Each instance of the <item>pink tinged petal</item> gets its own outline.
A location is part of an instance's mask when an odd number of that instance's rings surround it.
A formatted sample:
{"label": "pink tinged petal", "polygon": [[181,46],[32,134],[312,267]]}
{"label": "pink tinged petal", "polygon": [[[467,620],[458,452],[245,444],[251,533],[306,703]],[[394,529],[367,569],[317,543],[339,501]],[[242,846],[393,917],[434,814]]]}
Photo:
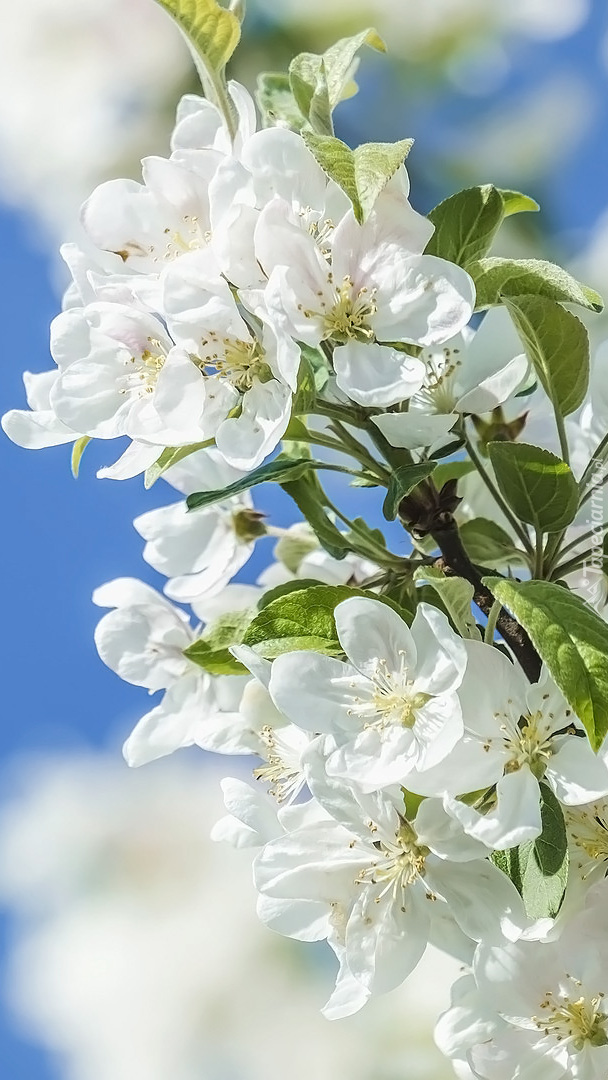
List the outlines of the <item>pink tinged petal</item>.
{"label": "pink tinged petal", "polygon": [[389,413],[371,417],[372,420],[392,446],[413,450],[424,447],[430,446],[447,435],[457,421],[458,417],[457,413],[441,415],[427,415],[417,410],[404,413]]}
{"label": "pink tinged petal", "polygon": [[361,725],[356,719],[351,719],[352,709],[360,698],[363,682],[358,671],[348,664],[314,652],[297,651],[279,656],[273,663],[269,689],[274,702],[278,709],[294,723],[306,730],[326,734],[343,731],[357,731]]}
{"label": "pink tinged petal", "polygon": [[416,691],[433,694],[448,693],[457,689],[461,684],[467,664],[467,651],[463,640],[453,632],[446,615],[427,603],[420,603],[410,630],[415,643],[418,658],[415,685]]}
{"label": "pink tinged petal", "polygon": [[399,986],[415,968],[425,951],[428,939],[430,916],[430,903],[418,882],[399,892],[398,902],[386,897],[376,904],[373,896],[381,890],[365,887],[355,905],[347,923],[346,936],[346,957],[350,972],[372,993],[385,993]]}
{"label": "pink tinged petal", "polygon": [[441,859],[447,859],[451,862],[468,862],[472,860],[484,859],[488,853],[488,848],[480,842],[468,836],[461,827],[445,810],[440,799],[426,798],[421,804],[415,817],[415,829],[419,842],[428,847]]}
{"label": "pink tinged petal", "polygon": [[456,694],[447,694],[433,698],[415,712],[415,720],[413,731],[418,747],[416,768],[422,773],[427,768],[432,768],[445,760],[463,735],[464,730],[460,703]]}
{"label": "pink tinged petal", "polygon": [[195,674],[181,679],[164,694],[161,704],[142,717],[123,746],[123,755],[129,767],[137,767],[172,753],[176,750],[195,744],[194,731],[201,713],[209,703],[210,697],[209,684],[203,677]]}
{"label": "pink tinged petal", "polygon": [[366,678],[373,679],[378,670],[378,660],[390,673],[415,672],[417,661],[417,651],[413,636],[407,625],[394,610],[382,602],[362,597],[352,597],[339,604],[335,610],[336,626],[339,640],[349,660]]}
{"label": "pink tinged petal", "polygon": [[538,782],[526,765],[517,770],[506,774],[499,780],[496,788],[497,806],[484,816],[473,808],[453,798],[445,797],[445,808],[461,823],[466,832],[494,849],[506,849],[534,839],[541,834],[540,792]]}
{"label": "pink tinged petal", "polygon": [[291,414],[292,395],[290,389],[274,378],[264,383],[255,379],[251,388],[242,398],[242,407],[240,416],[223,420],[216,433],[216,446],[228,463],[237,469],[248,471],[257,467],[276,447],[286,430]]}
{"label": "pink tinged petal", "polygon": [[422,387],[426,368],[421,361],[396,350],[373,343],[368,344],[351,341],[335,349],[333,361],[338,386],[352,400],[365,406],[389,406],[408,399]]}
{"label": "pink tinged petal", "polygon": [[113,465],[100,468],[97,472],[97,477],[118,480],[129,479],[140,474],[157,461],[165,447],[152,445],[136,441],[132,441],[123,453]]}
{"label": "pink tinged petal", "polygon": [[498,406],[504,403],[521,388],[528,375],[529,369],[529,361],[524,353],[515,357],[505,366],[494,373],[481,380],[476,387],[463,395],[456,404],[457,412],[479,414],[491,411]]}
{"label": "pink tinged petal", "polygon": [[374,329],[378,340],[399,340],[425,346],[442,344],[460,332],[470,320],[475,304],[475,290],[472,280],[464,270],[435,256],[425,255],[409,257],[405,255],[386,265],[381,275],[376,273],[378,311],[374,318]]}
{"label": "pink tinged petal", "polygon": [[559,800],[566,805],[579,805],[593,801],[608,794],[608,769],[605,762],[594,753],[586,737],[567,735],[553,740],[558,745],[558,749],[549,760],[546,773],[546,777]]}

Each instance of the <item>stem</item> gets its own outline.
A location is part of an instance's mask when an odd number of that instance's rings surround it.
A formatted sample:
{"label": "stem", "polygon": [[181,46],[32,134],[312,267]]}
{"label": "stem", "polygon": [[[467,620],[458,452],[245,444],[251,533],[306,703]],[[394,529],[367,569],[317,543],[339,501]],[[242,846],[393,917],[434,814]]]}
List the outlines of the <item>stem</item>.
{"label": "stem", "polygon": [[[451,515],[443,524],[437,526],[431,534],[443,556],[444,569],[470,582],[474,588],[474,601],[481,611],[489,617],[495,604],[495,599],[490,590],[483,583],[479,569],[472,564],[462,544],[458,528]],[[537,682],[540,676],[541,661],[527,633],[502,607],[496,618],[496,627],[531,682]]]}
{"label": "stem", "polygon": [[604,531],[608,530],[608,522],[604,522],[599,529],[597,527],[592,529],[573,540],[559,551],[562,556],[575,549],[579,545],[595,537],[600,530]]}
{"label": "stem", "polygon": [[603,464],[605,459],[608,455],[608,434],[606,434],[598,446],[586,468],[580,481],[579,486],[581,493],[584,493],[595,469],[599,464]]}
{"label": "stem", "polygon": [[467,451],[482,480],[509,522],[522,543],[526,552],[529,556],[533,556],[533,549],[528,534],[511,510],[483,464],[471,440],[464,429],[462,433]]}
{"label": "stem", "polygon": [[562,457],[566,464],[570,465],[570,455],[568,441],[565,426],[565,421],[560,409],[552,399],[552,401],[559,438]]}
{"label": "stem", "polygon": [[543,531],[539,528],[535,526],[535,551],[533,577],[537,579],[543,579],[544,557]]}
{"label": "stem", "polygon": [[493,644],[498,619],[502,606],[499,600],[495,600],[489,613],[484,635],[484,642],[489,645]]}

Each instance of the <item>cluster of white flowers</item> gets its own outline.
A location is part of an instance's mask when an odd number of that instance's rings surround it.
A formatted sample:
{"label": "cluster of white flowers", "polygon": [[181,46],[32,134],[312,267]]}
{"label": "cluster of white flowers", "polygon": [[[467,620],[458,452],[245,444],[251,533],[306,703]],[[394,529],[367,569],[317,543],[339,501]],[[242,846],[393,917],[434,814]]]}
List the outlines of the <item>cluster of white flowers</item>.
{"label": "cluster of white flowers", "polygon": [[[95,632],[99,656],[124,679],[163,697],[138,723],[123,748],[129,765],[140,765],[184,747],[258,758],[252,785],[237,777],[222,781],[227,815],[214,826],[213,838],[253,849],[258,916],[274,931],[301,941],[326,941],[337,958],[337,981],[323,1012],[330,1019],[347,1017],[406,980],[432,942],[470,970],[440,1026],[440,1043],[464,1075],[519,1080],[536,1074],[594,1080],[605,1072],[608,1036],[601,972],[569,943],[601,932],[593,921],[608,888],[591,870],[606,861],[608,631],[576,577],[606,526],[584,531],[608,448],[601,398],[586,402],[590,349],[584,325],[563,304],[598,310],[601,298],[552,264],[486,257],[503,217],[537,207],[527,196],[486,186],[461,192],[424,217],[411,207],[405,165],[409,143],[364,145],[353,152],[330,133],[332,108],[347,90],[358,47],[383,43],[369,30],[320,56],[297,57],[288,76],[265,76],[260,97],[265,119],[281,121],[260,131],[249,93],[215,73],[218,104],[190,95],[180,102],[170,157],[145,159],[142,183],[115,179],[96,188],[82,210],[89,248],[63,250],[74,280],[50,334],[55,370],[25,377],[30,410],[9,412],[2,423],[12,440],[31,448],[73,442],[75,468],[89,439],[128,438],[123,454],[99,475],[125,480],[143,473],[148,487],[162,474],[186,498],[136,518],[147,562],[167,579],[164,596],[131,577],[98,588],[93,601],[108,609]],[[357,487],[385,488],[384,517],[399,520],[412,536],[409,555],[390,552],[380,531],[334,507],[317,476],[322,469],[342,473]],[[274,479],[307,519],[286,530],[272,525],[253,505],[250,488]],[[276,537],[276,562],[252,585],[233,582],[260,540]],[[519,441],[520,434],[546,428],[548,413],[555,425],[557,453]],[[485,517],[472,484],[467,507],[458,507],[472,473],[492,500]],[[232,32],[237,16],[217,7]]]}

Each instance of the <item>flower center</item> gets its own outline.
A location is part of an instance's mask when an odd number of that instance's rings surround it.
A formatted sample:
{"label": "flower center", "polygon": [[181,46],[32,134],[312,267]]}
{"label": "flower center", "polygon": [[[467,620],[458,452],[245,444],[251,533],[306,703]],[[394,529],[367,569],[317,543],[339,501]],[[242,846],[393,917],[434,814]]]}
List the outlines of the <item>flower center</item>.
{"label": "flower center", "polygon": [[[351,340],[367,343],[374,340],[374,332],[369,322],[377,311],[377,305],[375,300],[376,290],[363,287],[356,292],[351,278],[346,276],[340,286],[335,286],[335,303],[331,310],[324,312],[325,336],[342,345]],[[334,277],[330,274],[330,284]]]}
{"label": "flower center", "polygon": [[391,671],[384,659],[377,659],[370,680],[374,686],[371,696],[365,699],[355,699],[355,703],[349,712],[362,718],[364,728],[374,728],[379,731],[391,725],[397,725],[407,728],[412,728],[416,720],[416,712],[430,700],[430,695],[414,691],[414,680],[408,676],[405,654],[401,653],[401,666],[398,672]]}
{"label": "flower center", "polygon": [[[551,991],[547,991],[541,1004],[542,1016],[532,1018],[537,1026],[546,1036],[554,1036],[558,1042],[570,1042],[574,1049],[580,1051],[586,1043],[596,1047],[608,1045],[608,1036],[606,1032],[607,1013],[603,1011],[605,993],[601,992],[590,998],[580,996],[574,1001],[567,995],[554,996]],[[581,982],[568,975],[567,977],[580,991]]]}
{"label": "flower center", "polygon": [[195,215],[185,214],[182,219],[179,229],[175,230],[166,227],[163,231],[167,239],[164,251],[159,253],[153,244],[148,251],[153,257],[153,261],[171,261],[183,254],[205,247],[211,237],[201,229],[199,218]]}
{"label": "flower center", "polygon": [[447,414],[453,412],[457,399],[453,385],[455,377],[463,362],[458,358],[459,350],[455,348],[451,349],[446,347],[441,353],[431,352],[424,354],[422,358],[427,366],[423,388],[416,395],[416,401],[427,406],[432,411],[439,414]]}
{"label": "flower center", "polygon": [[[404,897],[405,890],[423,875],[427,856],[431,853],[428,848],[418,843],[417,835],[411,825],[403,818],[395,836],[395,842],[375,841],[374,846],[378,852],[378,859],[361,871],[355,880],[356,885],[382,885],[381,891],[374,897],[374,903],[378,904],[386,895],[390,894],[394,902],[400,901],[401,910],[405,910]],[[376,827],[370,822],[370,827],[374,832]]]}
{"label": "flower center", "polygon": [[166,355],[159,339],[148,338],[150,348],[146,348],[138,356],[132,356],[125,362],[128,369],[127,374],[120,392],[124,394],[134,393],[138,396],[153,393],[157,382],[158,376],[166,360]]}
{"label": "flower center", "polygon": [[529,713],[521,717],[518,724],[513,731],[508,731],[507,726],[503,724],[503,729],[507,732],[504,742],[511,755],[504,770],[508,773],[518,771],[522,766],[527,765],[538,780],[544,776],[549,761],[553,754],[552,736],[547,733],[543,723],[544,719],[542,712],[538,711],[533,714]]}
{"label": "flower center", "polygon": [[276,730],[269,726],[264,726],[259,733],[261,740],[267,749],[266,758],[266,765],[256,768],[253,772],[254,778],[270,784],[268,793],[280,803],[291,801],[299,794],[305,782],[301,767],[299,756],[294,752],[294,748],[282,740]]}
{"label": "flower center", "polygon": [[203,347],[207,346],[208,350],[199,361],[199,365],[206,376],[224,379],[231,383],[239,392],[244,393],[251,389],[255,377],[265,383],[273,376],[266,361],[262,345],[255,339],[244,340],[228,337],[220,339],[215,332],[210,332],[207,340],[203,342]]}
{"label": "flower center", "polygon": [[594,861],[601,862],[608,861],[608,823],[605,805],[594,807],[595,812],[590,812],[581,808],[570,808],[567,812],[567,821],[571,840]]}

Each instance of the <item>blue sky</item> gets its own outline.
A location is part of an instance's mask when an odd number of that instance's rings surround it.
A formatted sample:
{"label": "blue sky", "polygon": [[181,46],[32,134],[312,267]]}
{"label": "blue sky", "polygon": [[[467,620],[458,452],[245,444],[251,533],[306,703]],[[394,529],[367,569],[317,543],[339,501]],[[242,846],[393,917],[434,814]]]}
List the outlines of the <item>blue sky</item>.
{"label": "blue sky", "polygon": [[[0,564],[4,570],[2,640],[3,704],[0,734],[3,760],[22,752],[89,746],[117,746],[135,718],[146,706],[145,693],[120,681],[98,661],[91,636],[99,614],[89,600],[95,586],[116,576],[135,575],[160,585],[160,579],[141,561],[141,541],[130,525],[135,514],[173,499],[170,488],[161,484],[146,494],[139,480],[123,483],[95,480],[96,467],[114,459],[114,449],[102,444],[88,447],[77,482],[70,476],[69,449],[62,447],[34,453],[21,450],[2,437],[0,479],[4,515],[0,538]],[[563,159],[542,187],[551,218],[565,238],[579,243],[608,202],[608,77],[598,57],[598,37],[607,27],[603,0],[599,0],[586,28],[568,41],[548,46],[521,44],[514,53],[514,71],[496,99],[517,101],[520,90],[554,73],[573,71],[589,83],[596,102],[592,126],[574,154],[565,146]],[[0,307],[2,311],[2,378],[0,382],[0,411],[23,403],[22,369],[37,371],[48,367],[48,325],[59,304],[51,283],[51,261],[38,248],[30,221],[9,209],[0,207]],[[392,91],[371,84],[375,119],[368,110],[364,137],[416,134],[419,159],[447,133],[470,120],[476,104],[458,99],[417,113],[407,110],[408,131],[396,130],[394,113],[390,133],[377,130]],[[18,1036],[9,1017],[0,1009],[0,1061],[11,1080],[48,1080],[62,1075],[43,1054]],[[258,501],[279,523],[288,521],[288,508],[266,491]],[[417,204],[426,209],[442,191],[440,181],[434,191],[418,192]],[[269,554],[269,547],[262,549],[244,577],[250,580],[254,567],[261,568]],[[8,927],[0,919],[0,965],[6,950]],[[352,111],[344,117],[345,134],[355,115]],[[501,182],[499,175],[480,179]]]}

